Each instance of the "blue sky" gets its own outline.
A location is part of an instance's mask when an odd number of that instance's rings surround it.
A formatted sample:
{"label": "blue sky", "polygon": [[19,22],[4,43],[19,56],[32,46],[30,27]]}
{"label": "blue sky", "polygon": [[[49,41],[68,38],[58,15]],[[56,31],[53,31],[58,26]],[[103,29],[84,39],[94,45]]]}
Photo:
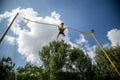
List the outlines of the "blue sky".
{"label": "blue sky", "polygon": [[[21,9],[26,8],[31,8],[38,13],[38,14],[43,17],[52,15],[51,14],[51,12],[55,11],[57,13],[61,15],[60,20],[65,23],[66,26],[68,26],[84,31],[88,32],[92,29],[96,30],[95,31],[95,34],[101,42],[104,46],[104,44],[108,44],[111,45],[113,38],[109,40],[107,36],[108,32],[111,30],[116,29],[119,31],[120,29],[120,1],[118,0],[0,0],[0,14],[4,14],[7,11],[11,12],[14,9],[21,7]],[[80,33],[73,31],[70,30],[68,36],[69,34],[70,40],[71,42],[76,43],[76,39],[79,40],[78,38],[81,37]],[[2,48],[1,52],[4,53],[4,51],[6,56],[8,51],[9,54],[9,49],[13,53],[18,51],[13,49],[15,46],[10,45],[7,42],[5,46],[9,45],[9,48],[6,52],[6,48]],[[6,22],[7,19],[0,21],[0,27],[1,31],[0,33],[1,35],[7,25]],[[95,41],[89,37],[88,36],[84,36],[87,41],[89,42],[89,46],[93,46],[96,45]],[[15,54],[19,63],[18,65],[23,65],[21,64],[25,63],[24,58],[18,57],[22,55],[18,54]],[[14,56],[14,54],[10,54],[12,56]],[[112,31],[114,32],[116,30]],[[114,40],[116,40],[115,38]],[[3,53],[2,55],[4,55]]]}
{"label": "blue sky", "polygon": [[95,29],[96,33],[97,34],[99,30],[99,34],[103,33],[104,35],[108,34],[106,33],[109,29],[110,30],[113,28],[119,28],[120,26],[120,9],[120,4],[119,0],[68,0],[70,1],[66,0],[8,0],[1,0],[0,3],[0,13],[4,13],[6,11],[10,11],[18,7],[25,8],[32,8],[36,11],[42,16],[51,15],[49,14],[53,11],[59,12],[58,13],[63,16],[61,16],[61,19],[66,25],[76,27],[74,28],[79,28],[84,31],[88,31],[92,29]]}

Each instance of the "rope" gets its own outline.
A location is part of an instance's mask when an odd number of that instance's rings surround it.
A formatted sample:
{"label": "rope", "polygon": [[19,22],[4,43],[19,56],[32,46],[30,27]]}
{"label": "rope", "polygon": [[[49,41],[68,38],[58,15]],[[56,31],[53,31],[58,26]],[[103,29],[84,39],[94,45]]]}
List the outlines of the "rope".
{"label": "rope", "polygon": [[90,35],[90,33],[88,32],[84,32],[82,31],[71,27],[67,27],[68,29],[79,32],[86,35]]}
{"label": "rope", "polygon": [[[28,19],[24,17],[22,18],[28,21],[40,24],[48,25],[55,26],[59,26],[59,25],[47,23],[41,22],[36,21]],[[67,27],[68,29],[79,32],[86,35],[90,35],[90,33],[88,32],[84,32],[77,29],[71,27]]]}
{"label": "rope", "polygon": [[47,23],[41,22],[36,21],[28,19],[24,17],[22,18],[28,21],[40,24],[42,24],[54,26],[58,26],[59,25]]}

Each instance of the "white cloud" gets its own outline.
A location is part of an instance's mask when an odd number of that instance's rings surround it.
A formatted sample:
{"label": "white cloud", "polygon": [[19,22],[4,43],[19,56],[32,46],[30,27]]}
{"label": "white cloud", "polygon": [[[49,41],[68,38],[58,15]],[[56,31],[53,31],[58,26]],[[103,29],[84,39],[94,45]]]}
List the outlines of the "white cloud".
{"label": "white cloud", "polygon": [[54,10],[51,15],[52,18],[53,16],[56,20],[60,19],[60,14],[57,14]]}
{"label": "white cloud", "polygon": [[4,14],[0,14],[0,21],[8,17],[9,17],[9,12],[5,12]]}
{"label": "white cloud", "polygon": [[[61,22],[60,18],[60,14],[59,14],[54,11],[51,14],[51,16],[42,17],[38,15],[38,13],[31,8],[22,9],[18,8],[13,10],[11,11],[13,12],[5,12],[5,13],[0,15],[1,20],[5,18],[8,18],[9,24],[14,17],[17,12],[19,12],[19,15],[13,24],[10,30],[13,31],[14,35],[15,33],[17,37],[16,39],[13,37],[13,35],[6,37],[8,38],[7,40],[10,44],[14,44],[15,39],[17,41],[18,47],[18,52],[26,58],[26,61],[30,61],[30,62],[39,64],[41,63],[39,57],[39,53],[38,53],[42,48],[42,47],[46,45],[51,41],[56,40],[56,39],[58,32],[58,27],[53,26],[49,25],[38,24],[31,22],[29,22],[24,26],[21,25],[25,24],[20,22],[26,22],[22,17],[22,16],[29,19],[42,22],[48,23],[55,24],[59,25]],[[65,32],[66,36],[67,37],[63,38],[62,37],[61,35],[59,39],[61,38],[65,40],[65,41],[70,43],[74,46],[75,44],[69,41],[68,32],[67,28]],[[24,28],[25,26],[27,28]],[[23,28],[21,28],[22,26]]]}
{"label": "white cloud", "polygon": [[89,42],[85,39],[84,35],[80,34],[80,38],[75,40],[77,44],[82,45],[87,43]]}
{"label": "white cloud", "polygon": [[94,59],[95,55],[95,51],[97,46],[95,45],[92,46],[86,45],[84,49],[87,54],[93,59]]}
{"label": "white cloud", "polygon": [[108,38],[111,42],[111,46],[115,46],[119,43],[120,46],[120,30],[118,29],[113,29],[109,31],[108,32],[107,36]]}
{"label": "white cloud", "polygon": [[84,35],[80,34],[80,35],[79,39],[77,39],[75,40],[76,44],[78,44],[84,52],[88,54],[93,60],[95,56],[95,50],[97,46],[96,45],[90,46],[88,41],[86,40]]}
{"label": "white cloud", "polygon": [[8,36],[4,37],[6,38],[6,42],[7,40],[9,44],[14,45],[15,43],[15,39],[16,41],[15,37]]}

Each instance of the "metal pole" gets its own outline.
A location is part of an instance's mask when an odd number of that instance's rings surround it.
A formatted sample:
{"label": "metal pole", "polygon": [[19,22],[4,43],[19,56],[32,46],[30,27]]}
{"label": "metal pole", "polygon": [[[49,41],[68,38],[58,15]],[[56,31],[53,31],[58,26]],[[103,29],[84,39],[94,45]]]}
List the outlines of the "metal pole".
{"label": "metal pole", "polygon": [[12,21],[7,28],[0,39],[0,45],[2,41],[10,28],[18,15],[20,14],[18,12],[15,17],[14,17]]}
{"label": "metal pole", "polygon": [[101,44],[95,36],[94,34],[94,30],[90,30],[92,31],[89,33],[91,33],[91,37],[95,40],[98,45],[103,52],[104,54],[107,58],[111,64],[112,66],[118,74],[120,78],[120,73],[110,58],[107,54],[105,50],[104,49]]}

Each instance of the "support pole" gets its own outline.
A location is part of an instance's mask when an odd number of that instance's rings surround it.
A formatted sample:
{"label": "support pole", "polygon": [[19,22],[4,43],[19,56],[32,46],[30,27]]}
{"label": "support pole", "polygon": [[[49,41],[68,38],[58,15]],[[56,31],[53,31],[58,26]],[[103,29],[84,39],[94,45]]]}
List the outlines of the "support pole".
{"label": "support pole", "polygon": [[91,30],[90,34],[91,36],[96,42],[100,48],[103,52],[107,59],[108,59],[112,66],[115,70],[119,76],[120,78],[120,73],[117,68],[112,61],[104,49],[101,44],[95,36],[94,34],[94,30]]}
{"label": "support pole", "polygon": [[12,21],[7,28],[0,39],[0,45],[2,41],[10,28],[18,15],[20,14],[18,12],[15,17],[14,17]]}

